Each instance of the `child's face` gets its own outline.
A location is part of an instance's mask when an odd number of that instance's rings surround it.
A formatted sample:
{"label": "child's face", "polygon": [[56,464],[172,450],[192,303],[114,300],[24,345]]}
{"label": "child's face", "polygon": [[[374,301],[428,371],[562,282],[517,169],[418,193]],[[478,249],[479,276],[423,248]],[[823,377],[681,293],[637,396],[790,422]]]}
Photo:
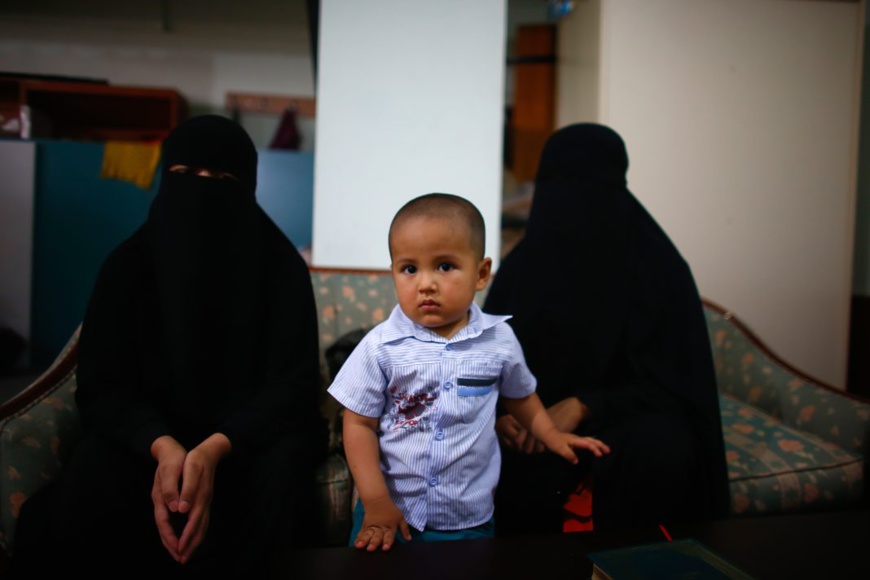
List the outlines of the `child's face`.
{"label": "child's face", "polygon": [[443,218],[413,217],[395,224],[390,240],[392,261],[391,268],[400,307],[411,320],[449,339],[467,324],[468,312],[476,292],[484,289],[489,281],[491,272],[491,258],[478,260],[472,247],[470,231],[458,220]]}

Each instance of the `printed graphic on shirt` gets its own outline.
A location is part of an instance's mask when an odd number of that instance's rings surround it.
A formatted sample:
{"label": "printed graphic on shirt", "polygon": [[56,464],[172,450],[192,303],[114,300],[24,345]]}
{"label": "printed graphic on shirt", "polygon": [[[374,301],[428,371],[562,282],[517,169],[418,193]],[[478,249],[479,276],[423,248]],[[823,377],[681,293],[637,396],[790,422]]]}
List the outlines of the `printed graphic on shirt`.
{"label": "printed graphic on shirt", "polygon": [[393,406],[389,413],[392,420],[393,430],[418,430],[423,431],[431,429],[429,412],[438,398],[439,394],[435,386],[427,386],[424,390],[412,392],[401,390],[396,385],[388,389],[393,402]]}
{"label": "printed graphic on shirt", "polygon": [[478,378],[457,378],[459,396],[484,396],[488,394],[492,391],[493,387],[498,379],[497,375],[496,377]]}

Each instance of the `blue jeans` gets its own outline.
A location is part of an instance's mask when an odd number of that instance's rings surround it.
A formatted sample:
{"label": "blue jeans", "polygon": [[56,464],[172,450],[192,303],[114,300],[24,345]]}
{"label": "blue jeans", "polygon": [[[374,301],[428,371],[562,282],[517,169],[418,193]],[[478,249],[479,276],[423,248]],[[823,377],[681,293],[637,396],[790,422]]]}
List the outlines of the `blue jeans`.
{"label": "blue jeans", "polygon": [[[494,521],[492,517],[488,522],[468,529],[452,530],[443,531],[426,528],[422,532],[410,526],[412,541],[432,542],[437,541],[490,538],[494,536]],[[353,526],[349,538],[349,546],[353,546],[356,538],[361,528],[364,516],[363,502],[358,500],[354,509],[353,518]],[[406,542],[397,528],[396,538],[401,544]]]}

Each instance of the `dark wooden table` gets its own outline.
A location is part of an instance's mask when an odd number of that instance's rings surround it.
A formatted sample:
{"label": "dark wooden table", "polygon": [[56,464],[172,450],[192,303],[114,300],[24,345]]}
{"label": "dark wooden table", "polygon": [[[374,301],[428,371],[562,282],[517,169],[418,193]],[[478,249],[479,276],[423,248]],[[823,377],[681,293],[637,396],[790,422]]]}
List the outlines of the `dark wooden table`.
{"label": "dark wooden table", "polygon": [[[585,555],[592,551],[666,540],[658,528],[613,532],[591,532],[432,543],[398,544],[389,552],[366,553],[349,547],[340,547],[282,553],[276,561],[276,578],[367,579],[390,580],[404,578],[415,580],[434,578],[441,580],[474,579],[554,578],[564,580],[587,580],[591,573],[591,564]],[[870,509],[819,513],[732,519],[704,524],[673,526],[667,529],[673,539],[694,537],[757,579],[804,578],[870,578]]]}

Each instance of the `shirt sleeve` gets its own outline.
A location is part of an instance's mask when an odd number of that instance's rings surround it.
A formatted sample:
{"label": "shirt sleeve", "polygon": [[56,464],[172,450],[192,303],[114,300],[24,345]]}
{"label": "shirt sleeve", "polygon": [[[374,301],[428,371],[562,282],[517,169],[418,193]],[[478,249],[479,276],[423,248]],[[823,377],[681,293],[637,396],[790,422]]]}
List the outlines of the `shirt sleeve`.
{"label": "shirt sleeve", "polygon": [[503,366],[500,389],[500,395],[509,398],[524,398],[534,393],[538,382],[527,366],[522,348],[513,331],[507,323],[497,326],[506,334],[506,339],[510,347],[510,355]]}
{"label": "shirt sleeve", "polygon": [[385,410],[385,393],[387,378],[381,367],[377,351],[379,328],[376,327],[361,340],[340,369],[328,391],[342,406],[362,416],[377,418],[382,416]]}

